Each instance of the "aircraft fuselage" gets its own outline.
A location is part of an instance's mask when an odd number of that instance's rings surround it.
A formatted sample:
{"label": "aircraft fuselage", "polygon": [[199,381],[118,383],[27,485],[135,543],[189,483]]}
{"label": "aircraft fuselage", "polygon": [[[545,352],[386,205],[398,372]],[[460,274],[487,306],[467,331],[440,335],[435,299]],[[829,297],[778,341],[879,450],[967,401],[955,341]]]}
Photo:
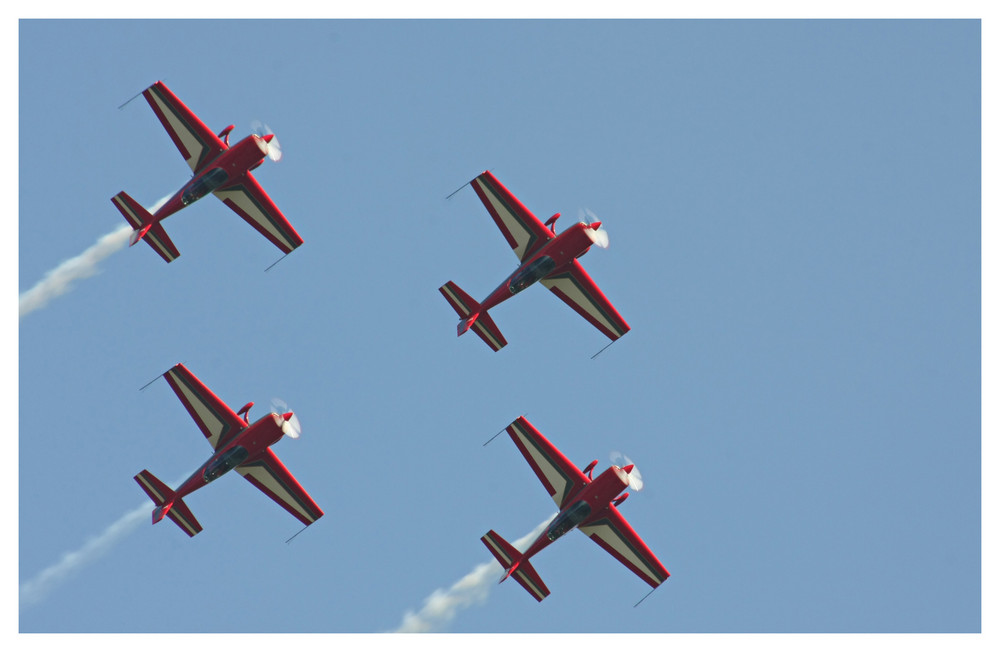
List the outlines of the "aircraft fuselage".
{"label": "aircraft fuselage", "polygon": [[281,439],[283,433],[281,425],[283,421],[282,415],[272,412],[241,431],[224,447],[217,451],[194,473],[175,490],[177,497],[183,497],[206,485],[236,467],[255,460],[267,449]]}
{"label": "aircraft fuselage", "polygon": [[560,273],[561,269],[577,258],[585,254],[594,243],[594,229],[584,222],[578,222],[551,239],[532,256],[526,260],[498,287],[480,304],[481,311],[485,312],[506,300],[547,276]]}
{"label": "aircraft fuselage", "polygon": [[235,183],[248,172],[261,164],[268,152],[267,137],[261,137],[255,134],[251,134],[224,151],[208,164],[169,199],[154,215],[154,221],[159,222],[214,191]]}
{"label": "aircraft fuselage", "polygon": [[613,500],[619,496],[628,485],[628,474],[620,467],[612,465],[599,476],[582,487],[566,501],[566,505],[546,527],[545,531],[524,551],[521,562],[530,558],[572,529],[598,521],[605,515]]}

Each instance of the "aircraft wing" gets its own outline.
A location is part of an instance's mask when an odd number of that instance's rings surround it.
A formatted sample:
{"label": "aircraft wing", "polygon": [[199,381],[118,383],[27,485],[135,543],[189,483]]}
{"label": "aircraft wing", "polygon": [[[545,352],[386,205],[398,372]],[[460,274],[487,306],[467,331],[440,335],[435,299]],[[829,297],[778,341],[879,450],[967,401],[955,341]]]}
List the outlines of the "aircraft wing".
{"label": "aircraft wing", "polygon": [[587,477],[522,416],[508,426],[506,430],[557,505],[561,509],[568,497],[580,487],[588,483]]}
{"label": "aircraft wing", "polygon": [[262,457],[237,467],[236,471],[245,477],[248,481],[306,525],[310,525],[322,516],[323,512],[299,484],[283,464],[270,449],[266,449]]}
{"label": "aircraft wing", "polygon": [[142,93],[145,98],[168,133],[175,145],[195,174],[227,148],[224,142],[217,136],[159,80]]}
{"label": "aircraft wing", "polygon": [[654,588],[656,588],[671,575],[621,515],[615,506],[609,504],[607,514],[596,521],[578,528],[590,538]]}
{"label": "aircraft wing", "polygon": [[548,276],[540,280],[541,283],[598,329],[612,340],[616,340],[630,330],[629,326],[593,281],[577,260],[573,260],[566,271]]}
{"label": "aircraft wing", "polygon": [[164,374],[167,381],[205,436],[212,447],[216,450],[225,445],[233,437],[245,428],[245,422],[203,384],[182,364],[178,364]]}
{"label": "aircraft wing", "polygon": [[217,197],[282,251],[287,254],[302,244],[303,240],[255,179],[248,171],[235,185],[229,185],[213,192]]}
{"label": "aircraft wing", "polygon": [[483,203],[519,259],[523,261],[554,235],[552,231],[541,222],[487,170],[472,181],[471,185]]}

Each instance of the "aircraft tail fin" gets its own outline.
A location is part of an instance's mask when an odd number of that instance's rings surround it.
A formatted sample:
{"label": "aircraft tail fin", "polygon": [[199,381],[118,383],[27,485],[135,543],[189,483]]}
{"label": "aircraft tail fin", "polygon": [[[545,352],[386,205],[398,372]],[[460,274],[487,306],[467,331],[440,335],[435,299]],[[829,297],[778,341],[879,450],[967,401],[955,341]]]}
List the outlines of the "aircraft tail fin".
{"label": "aircraft tail fin", "polygon": [[177,497],[174,491],[147,470],[143,471],[133,477],[139,485],[156,505],[152,514],[152,523],[158,523],[165,515],[169,518],[190,536],[192,537],[202,530],[202,526],[198,522],[182,498]]}
{"label": "aircraft tail fin", "polygon": [[133,232],[130,237],[130,247],[143,239],[168,263],[180,256],[179,252],[159,222],[155,221],[153,216],[142,206],[123,191],[111,199],[114,204],[133,228]]}
{"label": "aircraft tail fin", "polygon": [[511,576],[539,602],[551,593],[528,560],[523,559],[522,554],[514,547],[492,530],[491,530],[481,538],[482,541],[504,568],[506,572],[501,582]]}
{"label": "aircraft tail fin", "polygon": [[471,329],[493,350],[497,351],[506,346],[507,342],[487,312],[481,311],[479,303],[472,298],[453,282],[449,281],[438,289],[457,313],[461,319],[458,326],[458,335],[460,336]]}

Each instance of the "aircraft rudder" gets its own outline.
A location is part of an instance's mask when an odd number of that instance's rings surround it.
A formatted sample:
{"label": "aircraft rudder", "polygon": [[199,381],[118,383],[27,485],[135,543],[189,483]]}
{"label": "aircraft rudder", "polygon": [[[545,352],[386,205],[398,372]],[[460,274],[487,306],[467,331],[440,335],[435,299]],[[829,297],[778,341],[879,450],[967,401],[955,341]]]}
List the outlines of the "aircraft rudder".
{"label": "aircraft rudder", "polygon": [[462,335],[466,332],[475,324],[476,320],[480,317],[480,313],[477,312],[464,319],[460,320],[457,329],[458,336]]}
{"label": "aircraft rudder", "polygon": [[144,238],[152,226],[152,224],[148,224],[140,229],[134,229],[130,235],[129,242],[129,246],[132,246]]}

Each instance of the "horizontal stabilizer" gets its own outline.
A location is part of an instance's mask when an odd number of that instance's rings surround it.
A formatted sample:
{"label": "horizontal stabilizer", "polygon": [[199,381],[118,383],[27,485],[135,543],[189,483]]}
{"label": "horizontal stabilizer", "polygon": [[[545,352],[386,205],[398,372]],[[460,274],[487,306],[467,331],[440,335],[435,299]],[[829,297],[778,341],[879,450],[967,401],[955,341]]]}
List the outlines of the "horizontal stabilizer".
{"label": "horizontal stabilizer", "polygon": [[462,319],[458,326],[458,335],[460,336],[471,329],[495,352],[506,346],[507,342],[487,312],[481,312],[479,303],[472,298],[453,282],[450,281],[438,289]]}
{"label": "horizontal stabilizer", "polygon": [[147,495],[152,499],[156,506],[152,514],[152,520],[154,524],[160,521],[164,516],[168,517],[190,536],[196,535],[202,528],[182,499],[177,497],[174,491],[147,470],[143,471],[133,477]]}
{"label": "horizontal stabilizer", "polygon": [[174,497],[174,491],[157,478],[147,470],[143,470],[134,477],[135,480],[154,503],[159,507],[164,506],[172,501]]}
{"label": "horizontal stabilizer", "polygon": [[542,581],[529,561],[523,559],[521,553],[491,529],[487,534],[481,537],[482,541],[504,568],[506,572],[500,582],[511,576],[539,602],[551,593]]}
{"label": "horizontal stabilizer", "polygon": [[159,222],[154,222],[154,216],[123,191],[111,199],[114,204],[133,228],[134,230],[130,237],[130,246],[141,240],[146,241],[153,249],[159,255],[168,263],[179,257],[179,252]]}
{"label": "horizontal stabilizer", "polygon": [[498,351],[505,346],[507,342],[488,313],[483,312],[471,326],[472,330],[494,351]]}
{"label": "horizontal stabilizer", "polygon": [[193,537],[203,529],[199,522],[195,518],[190,510],[182,499],[176,498],[167,514],[168,517],[191,537]]}
{"label": "horizontal stabilizer", "polygon": [[468,318],[473,315],[479,313],[480,309],[479,303],[473,299],[458,286],[454,282],[449,281],[438,289],[453,308],[463,320]]}

